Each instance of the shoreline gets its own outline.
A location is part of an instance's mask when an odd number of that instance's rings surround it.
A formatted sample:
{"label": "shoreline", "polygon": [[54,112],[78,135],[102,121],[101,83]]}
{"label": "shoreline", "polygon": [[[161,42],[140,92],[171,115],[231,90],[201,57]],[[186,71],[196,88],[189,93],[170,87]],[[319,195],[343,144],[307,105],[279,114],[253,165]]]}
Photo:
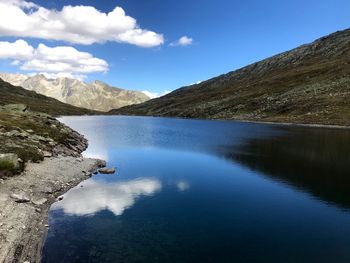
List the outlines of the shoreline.
{"label": "shoreline", "polygon": [[349,129],[350,131],[350,126],[342,125],[327,124],[307,123],[298,123],[288,122],[266,121],[252,120],[236,119],[204,118],[192,118],[188,117],[172,116],[168,116],[146,115],[128,115],[108,114],[104,114],[100,115],[90,115],[93,116],[110,116],[131,117],[140,117],[161,118],[177,119],[190,120],[215,121],[227,121],[236,122],[247,123],[268,124],[274,125],[289,126],[302,127],[319,128],[340,129]]}
{"label": "shoreline", "polygon": [[[44,243],[48,225],[48,212],[52,204],[57,201],[57,198],[83,181],[91,177],[93,172],[100,167],[105,166],[105,161],[79,157],[69,157],[57,156],[59,157],[45,158],[41,163],[28,163],[25,170],[22,174],[12,177],[0,181],[0,262],[8,263],[23,262],[40,262],[43,243]],[[14,198],[14,194],[30,200],[19,200]]]}

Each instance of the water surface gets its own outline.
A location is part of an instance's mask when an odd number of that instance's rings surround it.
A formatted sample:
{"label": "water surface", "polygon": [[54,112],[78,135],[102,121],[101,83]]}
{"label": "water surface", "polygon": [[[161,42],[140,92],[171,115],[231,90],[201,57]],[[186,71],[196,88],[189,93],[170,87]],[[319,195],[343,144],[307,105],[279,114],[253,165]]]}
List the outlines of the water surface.
{"label": "water surface", "polygon": [[350,262],[350,132],[346,130],[292,127],[223,121],[209,121],[143,117],[91,116],[85,117],[65,117],[60,120],[87,136],[90,145],[84,156],[106,159],[108,166],[117,166],[118,172],[114,175],[97,175],[77,186],[66,194],[64,200],[53,205],[49,215],[50,227],[43,250],[43,262],[143,262],[182,262]]}

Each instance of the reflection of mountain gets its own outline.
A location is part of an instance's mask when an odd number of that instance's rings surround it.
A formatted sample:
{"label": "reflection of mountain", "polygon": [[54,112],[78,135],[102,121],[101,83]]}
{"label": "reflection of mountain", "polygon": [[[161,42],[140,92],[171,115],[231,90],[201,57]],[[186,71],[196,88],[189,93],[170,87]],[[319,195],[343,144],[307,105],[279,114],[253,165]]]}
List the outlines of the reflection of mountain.
{"label": "reflection of mountain", "polygon": [[294,128],[292,129],[286,129],[285,135],[278,136],[274,137],[249,139],[238,148],[224,148],[220,150],[220,153],[229,158],[248,166],[253,169],[261,171],[267,175],[278,179],[293,185],[310,193],[327,202],[333,202],[340,206],[350,208],[350,156],[349,152],[350,140],[350,132],[345,130]]}
{"label": "reflection of mountain", "polygon": [[107,209],[114,213],[115,215],[119,215],[123,214],[124,210],[132,206],[140,196],[150,196],[152,195],[161,189],[161,184],[158,180],[149,178],[141,178],[132,180],[114,183],[98,182],[91,179],[83,183],[83,187],[77,187],[68,192],[63,200],[53,205],[52,209],[62,209],[66,214],[73,215],[92,215],[102,210]]}

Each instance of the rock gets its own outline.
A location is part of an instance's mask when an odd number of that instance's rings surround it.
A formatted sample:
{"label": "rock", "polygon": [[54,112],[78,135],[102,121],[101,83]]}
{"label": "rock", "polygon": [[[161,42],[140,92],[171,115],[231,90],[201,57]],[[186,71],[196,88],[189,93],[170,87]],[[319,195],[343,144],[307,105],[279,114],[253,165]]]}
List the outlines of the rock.
{"label": "rock", "polygon": [[48,187],[44,189],[43,192],[47,194],[53,194],[53,189],[50,187]]}
{"label": "rock", "polygon": [[47,201],[47,199],[45,198],[39,198],[41,199],[37,199],[32,201],[34,203],[32,204],[38,205],[42,205],[46,203]]}
{"label": "rock", "polygon": [[19,135],[21,133],[17,130],[12,130],[6,133],[6,135],[10,137],[14,137]]}
{"label": "rock", "polygon": [[101,174],[114,174],[116,170],[115,168],[102,168],[98,170]]}
{"label": "rock", "polygon": [[44,137],[36,134],[34,135],[33,135],[29,138],[35,141],[40,141],[44,142],[48,139]]}
{"label": "rock", "polygon": [[30,200],[28,196],[24,193],[21,193],[17,194],[12,194],[9,196],[15,200],[15,202],[19,203],[23,203],[30,202]]}
{"label": "rock", "polygon": [[23,112],[27,111],[28,107],[27,105],[23,104],[7,104],[7,105],[2,106],[3,110],[8,111]]}
{"label": "rock", "polygon": [[102,168],[106,166],[106,162],[103,160],[99,160],[98,164],[97,164],[99,168]]}
{"label": "rock", "polygon": [[51,153],[47,151],[44,151],[42,152],[44,157],[52,157],[52,153]]}
{"label": "rock", "polygon": [[27,133],[29,132],[24,131],[20,132],[17,136],[19,137],[26,138],[31,134]]}
{"label": "rock", "polygon": [[62,201],[64,198],[64,196],[59,196],[58,198],[57,196],[57,201]]}
{"label": "rock", "polygon": [[27,130],[25,131],[29,133],[33,133],[35,132],[31,129],[27,129],[29,130]]}
{"label": "rock", "polygon": [[7,153],[5,154],[0,154],[0,170],[16,170],[20,167],[17,154],[11,153]]}

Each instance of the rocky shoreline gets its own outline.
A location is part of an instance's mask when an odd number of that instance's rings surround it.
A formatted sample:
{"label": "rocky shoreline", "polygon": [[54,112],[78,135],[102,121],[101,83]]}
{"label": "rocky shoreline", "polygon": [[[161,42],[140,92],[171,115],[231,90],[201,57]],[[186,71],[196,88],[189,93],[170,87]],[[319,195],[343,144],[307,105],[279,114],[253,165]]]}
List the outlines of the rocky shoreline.
{"label": "rocky shoreline", "polygon": [[61,195],[91,176],[98,168],[105,167],[105,162],[97,159],[82,158],[81,154],[88,146],[87,140],[81,135],[49,115],[28,110],[26,105],[17,104],[0,107],[0,262],[8,263],[25,262],[40,262],[42,245],[48,225],[48,212],[51,204],[62,199]]}
{"label": "rocky shoreline", "polygon": [[29,163],[22,174],[0,181],[0,262],[8,263],[21,262],[40,262],[42,244],[48,224],[47,219],[48,211],[52,203],[58,200],[61,195],[84,180],[90,177],[94,171],[100,167],[105,165],[104,161],[99,160],[74,157],[61,157],[46,158],[42,163]]}

